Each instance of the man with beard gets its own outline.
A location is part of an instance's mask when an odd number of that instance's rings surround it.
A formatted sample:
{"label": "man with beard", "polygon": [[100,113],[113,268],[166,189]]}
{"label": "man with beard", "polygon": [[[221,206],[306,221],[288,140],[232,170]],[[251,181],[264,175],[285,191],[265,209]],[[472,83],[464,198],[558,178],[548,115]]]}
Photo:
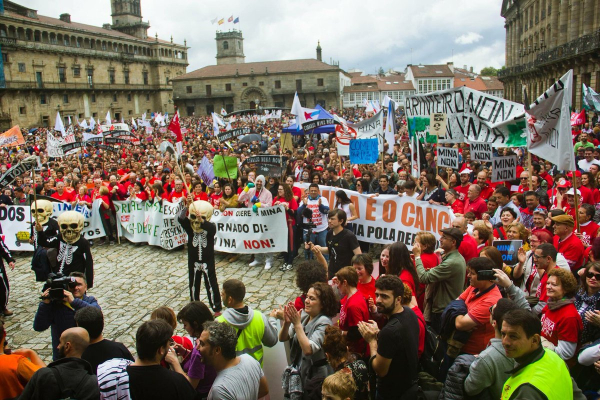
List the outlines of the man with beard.
{"label": "man with beard", "polygon": [[84,275],[81,273],[75,272],[70,275],[74,280],[69,286],[69,290],[63,290],[64,294],[62,301],[54,301],[50,299],[50,289],[46,289],[42,296],[42,300],[39,304],[37,313],[35,315],[33,325],[33,329],[38,332],[44,331],[50,327],[52,340],[53,358],[56,361],[59,357],[58,346],[61,335],[65,330],[77,326],[74,317],[77,310],[88,306],[100,308],[96,299],[92,296],[87,296],[86,293],[88,287]]}
{"label": "man with beard", "polygon": [[96,376],[88,362],[80,358],[89,344],[89,336],[86,329],[75,327],[66,330],[61,334],[58,346],[59,359],[49,364],[47,368],[41,368],[35,373],[25,387],[19,399],[30,400],[43,400],[65,398],[87,399],[92,400],[98,399],[100,395]]}
{"label": "man with beard", "polygon": [[377,400],[405,398],[414,398],[419,390],[417,383],[418,363],[419,326],[416,314],[409,308],[403,306],[401,302],[404,291],[404,285],[398,277],[393,275],[384,275],[376,281],[376,301],[377,311],[388,318],[388,322],[380,331],[375,321],[359,322],[358,329],[362,336],[369,345],[371,357],[370,364],[377,377]]}
{"label": "man with beard", "polygon": [[454,189],[458,192],[459,196],[459,200],[465,202],[467,198],[468,191],[471,184],[470,179],[470,175],[472,172],[470,169],[466,168],[459,173],[460,179],[460,185],[456,186]]}

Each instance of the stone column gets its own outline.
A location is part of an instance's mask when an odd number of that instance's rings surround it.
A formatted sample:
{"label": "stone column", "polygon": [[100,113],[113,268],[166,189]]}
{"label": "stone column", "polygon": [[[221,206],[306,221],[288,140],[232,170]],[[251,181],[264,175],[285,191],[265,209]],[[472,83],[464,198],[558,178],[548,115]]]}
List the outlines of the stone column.
{"label": "stone column", "polygon": [[559,34],[558,45],[565,44],[568,40],[568,34],[567,30],[568,26],[568,14],[569,8],[568,1],[563,0],[560,7],[559,26],[559,30],[560,28]]}
{"label": "stone column", "polygon": [[552,0],[550,20],[551,30],[551,37],[549,37],[549,42],[545,44],[549,49],[553,47],[557,46],[559,34],[558,17],[560,10],[560,0]]}
{"label": "stone column", "polygon": [[586,35],[592,33],[594,29],[594,16],[596,12],[597,5],[597,1],[593,0],[585,0],[583,7],[583,26],[582,35]]}
{"label": "stone column", "polygon": [[571,41],[579,37],[579,32],[581,27],[580,20],[579,4],[581,0],[572,0],[571,5],[571,14],[569,32],[570,30],[569,39],[567,40]]}
{"label": "stone column", "polygon": [[507,20],[505,24],[505,64],[508,68],[509,67],[511,62],[511,55],[510,48],[511,44],[510,37],[511,32],[510,25],[509,21]]}

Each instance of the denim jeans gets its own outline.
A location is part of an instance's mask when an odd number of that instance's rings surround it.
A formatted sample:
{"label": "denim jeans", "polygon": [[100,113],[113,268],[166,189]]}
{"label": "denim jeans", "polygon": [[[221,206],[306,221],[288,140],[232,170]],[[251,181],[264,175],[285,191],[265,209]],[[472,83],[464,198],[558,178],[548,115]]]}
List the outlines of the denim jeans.
{"label": "denim jeans", "polygon": [[[304,242],[311,242],[316,245],[323,247],[327,247],[326,241],[327,229],[323,230],[324,231],[318,233],[313,231],[308,239],[308,231],[306,228],[303,233]],[[314,259],[314,256],[310,250],[305,250],[304,254],[306,260]],[[325,260],[329,261],[329,254],[324,254]]]}

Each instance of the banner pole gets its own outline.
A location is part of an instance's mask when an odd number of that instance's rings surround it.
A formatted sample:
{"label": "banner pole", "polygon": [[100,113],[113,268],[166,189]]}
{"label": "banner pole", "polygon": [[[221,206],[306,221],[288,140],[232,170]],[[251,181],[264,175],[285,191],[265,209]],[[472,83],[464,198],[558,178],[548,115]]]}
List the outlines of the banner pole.
{"label": "banner pole", "polygon": [[527,149],[527,159],[528,183],[528,187],[531,192],[532,189],[532,158],[529,149]]}
{"label": "banner pole", "polygon": [[574,193],[575,207],[575,215],[576,229],[577,233],[580,233],[580,228],[578,212],[579,204],[579,197],[577,193],[577,184],[576,169],[575,169],[570,173],[572,173],[572,177]]}

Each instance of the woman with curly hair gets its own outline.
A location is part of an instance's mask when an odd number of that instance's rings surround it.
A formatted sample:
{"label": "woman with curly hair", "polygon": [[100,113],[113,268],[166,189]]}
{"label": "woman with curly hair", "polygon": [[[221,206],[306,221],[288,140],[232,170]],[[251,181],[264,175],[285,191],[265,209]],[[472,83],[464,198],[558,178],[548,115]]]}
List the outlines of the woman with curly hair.
{"label": "woman with curly hair", "polygon": [[547,272],[548,277],[546,285],[546,293],[548,300],[546,305],[542,310],[541,316],[542,332],[542,337],[551,343],[553,350],[564,360],[569,364],[574,364],[574,359],[579,342],[579,338],[583,329],[583,322],[573,302],[573,298],[577,291],[578,285],[576,280],[571,272],[560,268],[554,268]]}
{"label": "woman with curly hair", "polygon": [[299,373],[302,387],[305,387],[309,377],[327,376],[332,372],[330,367],[327,363],[325,353],[322,347],[326,328],[333,324],[331,318],[339,312],[339,302],[333,290],[327,283],[317,282],[310,287],[306,295],[304,311],[298,311],[291,302],[284,307],[284,321],[278,336],[281,342],[291,341],[290,356],[291,364],[285,371],[292,374]]}
{"label": "woman with curly hair", "polygon": [[506,232],[506,236],[508,240],[522,240],[523,244],[522,245],[524,251],[529,251],[530,247],[527,241],[530,235],[529,231],[522,223],[518,222],[514,222],[508,226],[508,228]]}
{"label": "woman with curly hair", "polygon": [[297,310],[303,310],[304,308],[306,296],[309,289],[312,285],[318,282],[328,283],[327,272],[319,262],[312,260],[314,261],[303,261],[298,267],[296,271],[296,281],[295,281],[297,288],[301,290],[301,295],[296,298],[294,305]]}

